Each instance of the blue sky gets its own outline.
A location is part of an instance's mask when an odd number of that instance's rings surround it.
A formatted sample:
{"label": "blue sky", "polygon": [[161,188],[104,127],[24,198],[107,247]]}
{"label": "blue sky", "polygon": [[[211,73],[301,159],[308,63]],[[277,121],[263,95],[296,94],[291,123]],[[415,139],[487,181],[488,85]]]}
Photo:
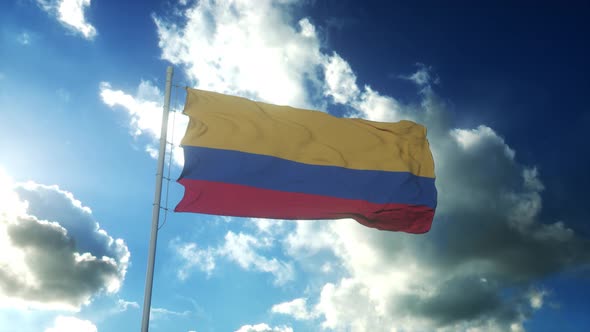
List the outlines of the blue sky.
{"label": "blue sky", "polygon": [[[151,325],[152,331],[263,331],[582,331],[588,328],[590,236],[586,205],[589,161],[585,131],[590,125],[588,105],[588,4],[570,2],[567,6],[504,2],[492,4],[421,2],[399,5],[376,1],[219,0],[199,1],[16,0],[0,3],[0,331],[134,331],[140,326],[156,164],[153,151],[157,148],[166,66],[175,66],[174,83],[276,103],[381,121],[413,120],[426,125],[435,160],[439,203],[431,232],[421,235],[381,232],[350,221],[278,221],[170,213],[159,234]],[[177,113],[171,119],[169,139],[178,144],[188,119]],[[179,175],[183,161],[178,147],[174,148],[169,170],[173,180]],[[181,186],[171,181],[167,206],[173,207],[183,194]],[[176,87],[171,95],[174,110],[181,111],[185,91]]]}

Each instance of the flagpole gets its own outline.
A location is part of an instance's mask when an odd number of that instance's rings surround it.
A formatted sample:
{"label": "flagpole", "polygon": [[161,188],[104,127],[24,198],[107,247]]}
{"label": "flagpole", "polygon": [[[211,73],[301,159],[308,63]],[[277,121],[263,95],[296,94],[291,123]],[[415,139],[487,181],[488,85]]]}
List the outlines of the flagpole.
{"label": "flagpole", "polygon": [[151,234],[149,248],[144,297],[142,324],[141,331],[148,332],[151,304],[152,291],[156,250],[157,236],[159,223],[161,194],[162,190],[163,172],[167,140],[167,128],[170,105],[170,100],[173,70],[173,66],[168,66],[167,70],[164,105],[162,117],[162,122],[158,160],[156,178],[155,194],[152,213],[152,219]]}

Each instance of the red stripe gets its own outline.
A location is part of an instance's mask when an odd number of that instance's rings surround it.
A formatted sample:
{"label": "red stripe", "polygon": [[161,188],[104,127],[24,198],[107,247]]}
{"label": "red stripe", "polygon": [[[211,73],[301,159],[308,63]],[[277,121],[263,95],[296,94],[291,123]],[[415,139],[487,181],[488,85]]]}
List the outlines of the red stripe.
{"label": "red stripe", "polygon": [[387,204],[377,204],[364,201],[298,193],[285,192],[258,188],[247,186],[183,178],[178,181],[185,187],[185,195],[174,210],[178,212],[192,212],[217,215],[279,219],[332,219],[353,218],[365,226],[390,231],[401,231],[411,233],[425,233],[430,229],[435,210],[426,206],[417,206],[391,203]]}

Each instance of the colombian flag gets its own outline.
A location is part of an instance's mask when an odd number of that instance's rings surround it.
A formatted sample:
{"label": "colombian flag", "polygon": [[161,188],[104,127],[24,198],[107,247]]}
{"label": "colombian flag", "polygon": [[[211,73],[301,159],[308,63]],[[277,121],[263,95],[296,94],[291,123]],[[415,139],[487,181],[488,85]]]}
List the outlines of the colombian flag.
{"label": "colombian flag", "polygon": [[186,164],[178,181],[185,187],[185,193],[175,212],[193,212],[217,215],[282,219],[332,219],[351,218],[366,226],[384,230],[423,233],[430,229],[436,206],[434,163],[424,127],[412,122],[382,123],[360,119],[338,118],[322,112],[268,104],[228,95],[188,88],[184,112],[191,118],[182,142]]}

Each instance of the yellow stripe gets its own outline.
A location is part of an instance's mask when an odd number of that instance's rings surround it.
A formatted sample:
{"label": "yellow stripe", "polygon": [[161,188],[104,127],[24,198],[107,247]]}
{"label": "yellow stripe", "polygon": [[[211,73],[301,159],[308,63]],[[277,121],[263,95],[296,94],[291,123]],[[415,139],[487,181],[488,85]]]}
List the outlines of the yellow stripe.
{"label": "yellow stripe", "polygon": [[197,146],[231,150],[273,156],[307,164],[335,166],[365,170],[406,171],[421,176],[434,178],[434,164],[426,136],[426,128],[410,121],[402,121],[395,123],[376,122],[360,119],[338,118],[322,112],[256,102],[243,98],[195,89],[187,89],[187,98],[184,111],[190,118],[186,134],[182,141],[183,145]]}

